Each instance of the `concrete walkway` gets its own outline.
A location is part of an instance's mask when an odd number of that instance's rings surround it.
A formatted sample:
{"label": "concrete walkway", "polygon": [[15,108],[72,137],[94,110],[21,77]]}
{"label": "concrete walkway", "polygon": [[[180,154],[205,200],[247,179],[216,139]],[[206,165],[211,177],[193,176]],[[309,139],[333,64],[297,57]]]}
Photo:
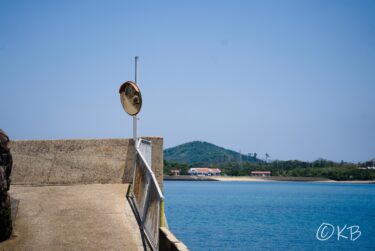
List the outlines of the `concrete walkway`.
{"label": "concrete walkway", "polygon": [[55,186],[28,186],[12,185],[10,191],[15,215],[13,235],[10,240],[0,243],[0,250],[129,250],[134,251],[143,250],[140,232],[132,211],[125,197],[128,184],[92,184],[90,185]]}

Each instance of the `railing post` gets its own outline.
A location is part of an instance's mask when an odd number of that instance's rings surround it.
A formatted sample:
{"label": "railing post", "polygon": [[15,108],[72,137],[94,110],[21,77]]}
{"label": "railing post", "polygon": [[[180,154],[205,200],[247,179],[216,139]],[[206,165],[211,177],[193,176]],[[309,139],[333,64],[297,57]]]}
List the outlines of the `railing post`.
{"label": "railing post", "polygon": [[161,199],[160,204],[160,214],[159,218],[160,220],[159,227],[166,227],[166,222],[164,210],[164,199]]}

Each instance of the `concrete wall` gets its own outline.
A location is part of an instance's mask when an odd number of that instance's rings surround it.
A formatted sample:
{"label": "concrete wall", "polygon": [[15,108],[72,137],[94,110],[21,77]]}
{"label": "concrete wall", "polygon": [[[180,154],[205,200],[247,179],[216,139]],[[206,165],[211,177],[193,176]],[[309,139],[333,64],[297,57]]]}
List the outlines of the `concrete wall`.
{"label": "concrete wall", "polygon": [[161,226],[159,233],[159,250],[168,251],[188,251],[188,249],[182,242],[178,240],[168,228],[162,227]]}
{"label": "concrete wall", "polygon": [[[133,140],[129,139],[93,139],[89,140],[43,140],[11,141],[10,146],[13,157],[12,184],[29,184],[33,185],[54,184],[74,184],[97,183],[129,183],[132,179],[132,167],[134,152],[134,147]],[[146,137],[145,139],[152,141],[152,168],[161,187],[163,183],[163,139],[159,137]]]}
{"label": "concrete wall", "polygon": [[[132,139],[96,139],[86,140],[80,139],[78,140],[31,140],[11,141],[9,146],[13,157],[12,184],[41,185],[48,185],[106,183],[131,183],[133,172],[134,143]],[[152,142],[152,168],[161,189],[163,189],[163,139],[159,137],[145,137],[143,138]],[[160,250],[171,251],[185,251],[189,249],[181,242],[166,228],[163,227],[159,229],[159,242]]]}

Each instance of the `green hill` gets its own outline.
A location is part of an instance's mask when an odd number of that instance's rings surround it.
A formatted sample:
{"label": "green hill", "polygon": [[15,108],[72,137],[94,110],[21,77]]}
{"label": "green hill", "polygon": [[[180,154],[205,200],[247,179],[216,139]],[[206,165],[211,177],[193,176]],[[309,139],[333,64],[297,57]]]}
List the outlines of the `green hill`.
{"label": "green hill", "polygon": [[[174,162],[196,166],[208,166],[221,163],[240,162],[240,153],[220,147],[210,143],[201,141],[195,141],[187,143],[170,148],[164,150],[164,159],[170,162]],[[259,161],[256,157],[241,154],[242,161],[255,162]]]}

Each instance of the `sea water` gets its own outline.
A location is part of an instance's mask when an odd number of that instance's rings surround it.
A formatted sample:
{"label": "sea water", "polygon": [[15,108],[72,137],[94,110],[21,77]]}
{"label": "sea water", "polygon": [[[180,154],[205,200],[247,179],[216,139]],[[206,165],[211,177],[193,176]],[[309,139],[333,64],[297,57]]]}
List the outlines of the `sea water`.
{"label": "sea water", "polygon": [[375,184],[351,184],[306,182],[238,182],[186,181],[164,181],[165,209],[169,227],[179,240],[184,242],[192,251],[207,250],[370,250],[375,250]]}

